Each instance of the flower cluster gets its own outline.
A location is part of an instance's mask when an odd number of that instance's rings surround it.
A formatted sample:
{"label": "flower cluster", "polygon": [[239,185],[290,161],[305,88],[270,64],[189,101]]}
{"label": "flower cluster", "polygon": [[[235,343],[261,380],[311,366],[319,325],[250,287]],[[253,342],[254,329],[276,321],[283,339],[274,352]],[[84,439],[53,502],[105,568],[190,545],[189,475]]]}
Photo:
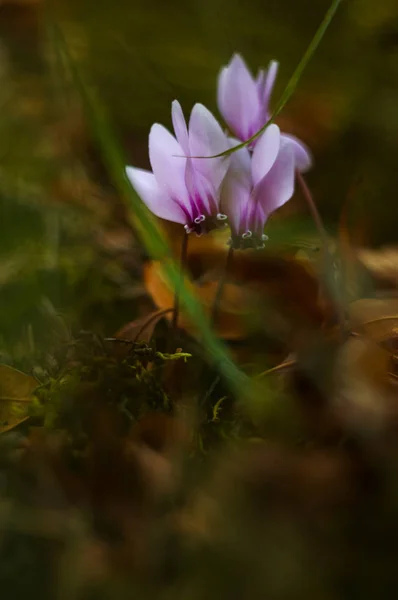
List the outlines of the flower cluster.
{"label": "flower cluster", "polygon": [[236,53],[229,64],[221,70],[218,81],[218,107],[233,137],[224,132],[215,118],[201,103],[194,105],[187,125],[181,106],[176,99],[172,104],[172,120],[175,136],[160,124],[153,124],[149,137],[149,155],[152,172],[127,166],[126,173],[132,185],[150,210],[159,217],[182,224],[187,233],[195,232],[200,235],[228,222],[231,230],[231,243],[236,248],[261,247],[266,237],[262,231],[270,214],[289,200],[293,196],[296,170],[303,172],[311,167],[310,153],[303,143],[293,136],[282,133],[277,125],[272,124],[250,144],[230,154],[213,158],[202,158],[217,155],[252,137],[270,118],[269,103],[279,64],[272,60],[267,70],[260,70],[255,80],[241,57]]}

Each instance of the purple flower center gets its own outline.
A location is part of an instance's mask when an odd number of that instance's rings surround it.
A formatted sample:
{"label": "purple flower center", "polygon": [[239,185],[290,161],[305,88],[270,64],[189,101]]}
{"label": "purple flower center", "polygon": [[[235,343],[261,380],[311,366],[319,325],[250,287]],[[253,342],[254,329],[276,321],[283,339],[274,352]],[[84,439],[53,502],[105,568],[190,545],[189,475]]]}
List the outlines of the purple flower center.
{"label": "purple flower center", "polygon": [[184,225],[184,228],[187,234],[195,232],[198,237],[215,229],[223,228],[227,226],[227,216],[219,212],[216,216],[212,215],[207,215],[202,214],[196,217],[191,221]]}
{"label": "purple flower center", "polygon": [[234,249],[247,249],[252,248],[257,249],[261,249],[265,247],[265,242],[269,239],[267,235],[263,234],[254,233],[248,229],[247,231],[240,235],[234,235],[230,238],[229,243]]}

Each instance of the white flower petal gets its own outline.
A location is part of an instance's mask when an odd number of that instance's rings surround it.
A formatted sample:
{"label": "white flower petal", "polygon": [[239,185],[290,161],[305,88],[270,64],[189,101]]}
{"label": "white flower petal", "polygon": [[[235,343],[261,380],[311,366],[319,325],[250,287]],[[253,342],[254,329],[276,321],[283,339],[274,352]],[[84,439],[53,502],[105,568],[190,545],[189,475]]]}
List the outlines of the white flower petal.
{"label": "white flower petal", "polygon": [[151,172],[137,168],[126,166],[126,175],[137,193],[149,209],[157,216],[161,218],[179,223],[186,223],[187,220],[183,210],[165,192],[159,188],[154,175]]}
{"label": "white flower petal", "polygon": [[185,118],[180,104],[176,99],[172,103],[172,120],[175,134],[178,142],[183,150],[185,155],[188,156],[190,152],[189,145],[188,136],[188,132]]}
{"label": "white flower petal", "polygon": [[[189,124],[189,145],[192,156],[212,156],[223,152],[229,148],[229,144],[228,139],[215,118],[210,111],[201,104],[194,104],[191,114]],[[217,158],[193,159],[193,163],[196,170],[200,173],[213,185],[216,190],[219,188],[228,168],[230,160],[229,156],[225,156]]]}
{"label": "white flower petal", "polygon": [[278,126],[271,123],[260,137],[257,142],[254,149],[252,159],[252,173],[254,186],[269,172],[277,157],[280,147],[280,131]]}
{"label": "white flower petal", "polygon": [[292,196],[294,192],[295,170],[294,154],[290,145],[283,145],[274,164],[267,174],[255,187],[252,193],[252,201],[259,203],[263,210],[266,217],[288,201]]}
{"label": "white flower petal", "polygon": [[235,134],[239,138],[243,141],[247,139],[252,135],[257,124],[260,111],[260,103],[257,84],[242,58],[239,54],[235,54],[228,66],[221,71],[218,80],[218,104],[220,112],[230,128]]}
{"label": "white flower petal", "polygon": [[[251,175],[251,162],[249,152],[245,146],[231,155],[231,162],[225,178],[222,185],[220,207],[221,212],[227,215],[232,232],[236,235],[243,233],[245,225],[243,222],[250,196],[252,186]],[[236,145],[236,140],[233,140],[232,146]]]}
{"label": "white flower petal", "polygon": [[297,138],[289,134],[281,134],[281,142],[286,143],[290,145],[293,151],[295,159],[295,168],[301,172],[306,172],[311,168],[312,164],[312,157],[310,152],[307,146]]}
{"label": "white flower petal", "polygon": [[186,206],[189,204],[188,194],[185,183],[185,170],[186,160],[184,157],[184,152],[177,141],[166,128],[159,124],[154,124],[151,129],[149,137],[149,155],[153,173],[160,188],[166,191],[167,195]]}

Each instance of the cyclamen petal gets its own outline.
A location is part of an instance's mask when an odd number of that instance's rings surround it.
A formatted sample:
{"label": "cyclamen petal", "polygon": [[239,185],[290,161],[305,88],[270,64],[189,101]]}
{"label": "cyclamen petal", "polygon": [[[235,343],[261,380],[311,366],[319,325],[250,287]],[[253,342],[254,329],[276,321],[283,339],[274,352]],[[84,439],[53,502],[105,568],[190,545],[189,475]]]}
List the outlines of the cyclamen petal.
{"label": "cyclamen petal", "polygon": [[291,198],[294,192],[295,169],[294,154],[292,148],[289,144],[283,144],[280,149],[278,156],[270,171],[265,176],[254,188],[251,197],[253,203],[259,203],[263,210],[265,218],[284,204]]}
{"label": "cyclamen petal", "polygon": [[153,173],[160,188],[164,189],[170,197],[185,205],[188,205],[189,199],[185,183],[185,171],[186,159],[180,157],[184,156],[184,152],[176,140],[166,128],[158,124],[154,124],[151,129],[149,137],[149,155]]}
{"label": "cyclamen petal", "polygon": [[312,157],[310,152],[306,145],[297,138],[289,134],[281,134],[282,141],[291,145],[294,154],[295,160],[295,168],[301,172],[306,172],[311,168],[312,164]]}
{"label": "cyclamen petal", "polygon": [[[250,154],[245,146],[231,155],[231,162],[221,189],[220,211],[228,216],[229,223],[233,237],[240,235],[245,231],[243,222],[244,220],[244,214],[249,200],[252,187]],[[231,146],[236,145],[236,141],[234,139]]]}
{"label": "cyclamen petal", "polygon": [[257,130],[253,128],[253,124],[258,122],[261,107],[259,97],[257,85],[240,54],[235,54],[228,66],[223,69],[219,75],[218,88],[218,107],[226,122],[233,132],[242,140],[248,139]]}
{"label": "cyclamen petal", "polygon": [[139,196],[149,209],[157,216],[164,219],[184,224],[186,221],[186,215],[179,205],[164,193],[159,187],[154,176],[151,172],[137,168],[126,166],[126,175]]}
{"label": "cyclamen petal", "polygon": [[172,121],[174,130],[177,140],[183,151],[184,155],[190,155],[190,150],[189,144],[188,131],[186,121],[180,104],[176,99],[172,103]]}
{"label": "cyclamen petal", "polygon": [[[218,122],[209,110],[201,104],[197,102],[192,110],[189,122],[189,146],[191,156],[212,156],[223,152],[229,148],[228,141]],[[211,159],[194,158],[193,161],[194,168],[200,173],[217,189],[220,185],[227,171],[230,159],[228,156]]]}
{"label": "cyclamen petal", "polygon": [[280,147],[280,139],[281,137],[279,127],[272,123],[264,132],[259,139],[254,149],[252,159],[252,173],[254,185],[257,185],[262,178],[269,172],[277,157]]}
{"label": "cyclamen petal", "polygon": [[270,61],[267,71],[260,70],[260,73],[257,81],[258,85],[261,107],[262,112],[266,122],[269,117],[269,105],[272,92],[274,86],[278,71],[279,67],[279,62],[272,60],[274,61]]}
{"label": "cyclamen petal", "polygon": [[185,181],[191,202],[195,205],[197,215],[200,216],[212,215],[216,216],[218,209],[218,203],[216,203],[216,193],[215,189],[208,180],[197,171],[194,167],[192,159],[188,158],[187,161],[185,173]]}

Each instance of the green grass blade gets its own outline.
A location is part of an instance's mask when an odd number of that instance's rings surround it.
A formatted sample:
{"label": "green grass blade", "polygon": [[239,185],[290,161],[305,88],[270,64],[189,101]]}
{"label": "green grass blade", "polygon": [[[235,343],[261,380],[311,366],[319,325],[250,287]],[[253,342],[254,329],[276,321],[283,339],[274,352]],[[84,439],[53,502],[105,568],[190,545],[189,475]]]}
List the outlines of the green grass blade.
{"label": "green grass blade", "polygon": [[[132,188],[125,174],[125,167],[127,163],[105,112],[96,95],[86,82],[70,55],[67,44],[60,29],[53,24],[53,40],[62,55],[80,95],[93,133],[102,152],[103,158],[116,187],[121,195],[128,203],[132,219],[138,234],[152,258],[157,259],[171,254],[167,241],[152,215]],[[204,349],[208,356],[228,382],[232,390],[241,397],[250,391],[250,380],[233,362],[224,344],[217,339],[210,325],[209,321],[196,297],[186,287],[180,286],[180,299],[190,317],[196,325],[201,334]],[[173,286],[179,285],[180,279],[180,268],[171,258],[164,263],[165,271],[169,281]]]}

